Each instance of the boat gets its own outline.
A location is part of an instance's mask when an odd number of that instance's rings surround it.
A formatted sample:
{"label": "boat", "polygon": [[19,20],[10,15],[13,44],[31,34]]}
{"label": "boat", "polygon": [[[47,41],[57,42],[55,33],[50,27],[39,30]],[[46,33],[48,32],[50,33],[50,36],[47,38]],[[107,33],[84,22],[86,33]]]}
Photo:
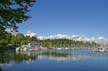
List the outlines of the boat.
{"label": "boat", "polygon": [[66,50],[70,48],[65,48]]}
{"label": "boat", "polygon": [[101,48],[97,48],[93,49],[93,51],[98,52],[105,52],[106,50],[106,48],[102,48],[101,46]]}
{"label": "boat", "polygon": [[105,48],[101,48],[100,47],[99,52],[105,52]]}
{"label": "boat", "polygon": [[57,48],[57,50],[61,50],[63,48]]}

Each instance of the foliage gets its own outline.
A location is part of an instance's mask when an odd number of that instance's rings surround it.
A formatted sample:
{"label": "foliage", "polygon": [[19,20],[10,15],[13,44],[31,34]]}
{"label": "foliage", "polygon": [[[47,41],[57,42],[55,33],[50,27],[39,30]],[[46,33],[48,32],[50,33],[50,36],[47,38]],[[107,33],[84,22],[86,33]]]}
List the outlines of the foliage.
{"label": "foliage", "polygon": [[89,43],[91,42],[76,41],[67,39],[51,39],[53,40],[48,39],[46,40],[41,40],[39,41],[40,45],[43,45],[41,46],[49,48],[54,47],[52,48],[56,47],[54,48],[59,47],[95,47],[100,46],[94,42]]}
{"label": "foliage", "polygon": [[43,40],[38,40],[37,37],[24,36],[23,34],[19,33],[15,35],[11,35],[13,34],[6,32],[1,35],[0,36],[0,46],[6,46],[6,47],[10,46],[14,47],[24,45],[30,43],[37,44],[38,42],[41,46],[49,48],[53,47],[57,48],[55,47],[98,47],[99,45],[94,42],[89,43],[91,42],[76,41],[75,41],[67,39],[55,39],[49,40],[51,39]]}
{"label": "foliage", "polygon": [[0,0],[0,29],[5,30],[7,28],[12,28],[13,30],[17,30],[18,26],[17,28],[17,23],[23,23],[21,22],[25,21],[31,17],[26,14],[30,11],[29,8],[33,6],[33,4],[37,1],[35,0]]}
{"label": "foliage", "polygon": [[3,34],[0,36],[0,46],[6,46],[4,47],[13,46],[11,47],[16,46],[20,46],[31,42],[31,38],[28,36],[24,36],[24,35],[20,33],[15,35],[13,35],[11,34],[7,32]]}

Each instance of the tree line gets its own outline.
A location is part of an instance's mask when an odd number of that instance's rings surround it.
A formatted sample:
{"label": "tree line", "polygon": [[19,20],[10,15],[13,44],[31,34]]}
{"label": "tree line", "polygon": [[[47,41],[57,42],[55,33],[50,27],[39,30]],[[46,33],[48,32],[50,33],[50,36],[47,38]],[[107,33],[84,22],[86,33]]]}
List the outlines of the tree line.
{"label": "tree line", "polygon": [[77,41],[66,39],[50,39],[52,40],[48,39],[46,40],[39,40],[40,45],[43,45],[41,46],[49,48],[54,47],[52,48],[61,47],[98,47],[99,45],[94,42],[89,42]]}
{"label": "tree line", "polygon": [[5,31],[5,33],[0,34],[0,47],[16,47],[30,43],[32,40],[33,39],[29,37],[31,36],[24,36],[23,34],[19,33],[15,35],[13,35],[10,33]]}
{"label": "tree line", "polygon": [[38,40],[37,37],[24,36],[23,34],[19,33],[15,35],[13,35],[10,33],[5,31],[5,33],[0,34],[0,46],[3,47],[18,47],[22,45],[26,45],[26,44],[34,42],[39,44],[43,47],[51,48],[52,47],[56,47],[54,48],[59,47],[98,47],[99,45],[94,42],[89,42],[77,41],[66,39],[55,39],[49,40],[51,39],[42,40]]}

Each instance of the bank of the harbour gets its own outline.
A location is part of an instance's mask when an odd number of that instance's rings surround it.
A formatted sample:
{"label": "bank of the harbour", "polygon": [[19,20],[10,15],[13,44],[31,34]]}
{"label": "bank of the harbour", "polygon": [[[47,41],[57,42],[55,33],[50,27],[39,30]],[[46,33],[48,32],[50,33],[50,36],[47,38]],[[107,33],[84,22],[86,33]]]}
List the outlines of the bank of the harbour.
{"label": "bank of the harbour", "polygon": [[[38,37],[34,36],[30,37],[31,36],[25,36],[24,34],[18,33],[16,35],[12,35],[11,33],[5,31],[5,33],[1,34],[0,35],[0,49],[3,50],[11,49],[20,50],[33,50],[48,49],[59,49],[57,50],[64,49],[74,49],[74,48],[78,49],[76,48],[81,49],[91,49],[100,47],[100,45],[94,42],[89,42],[85,41],[87,42],[82,41],[78,41],[67,39],[46,39],[40,40],[36,38]],[[32,45],[29,45],[30,44]]]}
{"label": "bank of the harbour", "polygon": [[[10,48],[8,49],[19,48],[20,46],[21,50],[24,46],[24,49],[33,49],[37,50],[37,47],[41,47],[45,48],[43,47],[51,49],[52,48],[53,49],[57,49],[55,48],[60,49],[67,49],[71,47],[71,48],[75,47],[82,48],[94,48],[95,47],[96,48],[100,46],[100,45],[94,42],[90,42],[86,41],[87,42],[83,41],[77,41],[64,38],[58,39],[47,39],[39,40],[36,36],[32,36],[32,37],[28,35],[25,35],[21,33],[16,33],[18,34],[14,35],[6,31],[5,31],[1,34],[0,35],[0,48],[2,49],[6,49]],[[28,45],[29,43],[33,45],[29,46]],[[31,48],[26,48],[25,46],[29,47]]]}
{"label": "bank of the harbour", "polygon": [[[89,42],[77,41],[66,39],[58,39],[48,40],[50,39],[44,40],[38,40],[36,36],[35,38],[33,35],[33,37],[22,35],[24,34],[19,33],[15,35],[10,34],[12,33],[5,32],[5,33],[0,35],[0,49],[16,49],[20,47],[23,51],[23,46],[24,48],[24,50],[28,50],[28,49],[32,50],[36,50],[40,49],[40,47],[52,49],[50,48],[54,49],[58,48],[56,49],[67,49],[71,47],[71,48],[74,47],[78,47],[81,48],[79,47],[85,48],[83,47],[87,48],[91,47],[91,48],[100,46],[98,45],[100,44],[96,44],[95,42]],[[28,44],[31,44],[29,47]],[[28,47],[30,48],[25,48]]]}

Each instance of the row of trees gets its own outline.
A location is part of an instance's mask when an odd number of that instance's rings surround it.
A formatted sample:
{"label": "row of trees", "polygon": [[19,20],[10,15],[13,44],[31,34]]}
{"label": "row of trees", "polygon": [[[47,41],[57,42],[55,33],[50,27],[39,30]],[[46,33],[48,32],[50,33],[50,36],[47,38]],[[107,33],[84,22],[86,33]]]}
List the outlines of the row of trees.
{"label": "row of trees", "polygon": [[89,42],[77,41],[65,39],[51,39],[53,40],[48,39],[46,40],[41,40],[39,41],[40,45],[42,45],[44,47],[49,47],[47,48],[54,47],[56,48],[57,47],[98,47],[99,45],[94,42],[89,43],[91,42]]}
{"label": "row of trees", "polygon": [[22,45],[34,42],[35,43],[39,43],[41,46],[50,48],[53,47],[98,47],[99,45],[94,42],[91,42],[90,44],[90,42],[76,41],[71,40],[67,39],[55,39],[49,40],[51,39],[43,40],[37,40],[37,38],[36,37],[32,37],[32,38],[28,36],[24,36],[24,35],[20,33],[15,35],[12,35],[12,34],[5,31],[5,33],[0,34],[0,46],[11,47],[21,46]]}
{"label": "row of trees", "polygon": [[23,45],[31,42],[32,40],[33,39],[28,36],[24,36],[24,35],[20,33],[15,35],[11,35],[13,34],[6,32],[1,34],[0,35],[0,46],[3,47],[14,47]]}

